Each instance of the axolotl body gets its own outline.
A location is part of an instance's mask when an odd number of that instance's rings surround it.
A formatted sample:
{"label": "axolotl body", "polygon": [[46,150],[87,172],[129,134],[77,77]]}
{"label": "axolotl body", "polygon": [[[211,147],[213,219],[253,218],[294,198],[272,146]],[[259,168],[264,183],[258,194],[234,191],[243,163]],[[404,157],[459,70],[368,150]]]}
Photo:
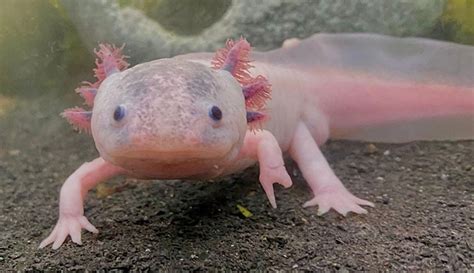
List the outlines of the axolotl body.
{"label": "axolotl body", "polygon": [[474,48],[445,42],[414,38],[396,38],[372,34],[317,34],[305,40],[292,39],[285,42],[282,48],[267,52],[250,52],[250,46],[246,40],[228,41],[226,47],[215,53],[195,53],[143,63],[128,69],[120,48],[104,45],[97,52],[96,83],[87,83],[77,89],[93,111],[76,108],[65,110],[64,115],[74,126],[92,133],[100,157],[79,167],[66,181],[61,189],[59,219],[52,233],[41,243],[40,248],[52,243],[56,250],[70,234],[73,242],[81,244],[81,229],[98,232],[84,215],[83,204],[87,191],[99,183],[117,175],[124,175],[147,179],[210,179],[240,171],[258,162],[260,171],[259,180],[272,206],[277,207],[272,184],[277,183],[289,188],[293,183],[284,166],[283,155],[289,155],[299,166],[314,195],[304,206],[318,206],[318,215],[333,209],[342,214],[368,212],[361,206],[374,206],[371,202],[356,197],[347,190],[331,169],[318,147],[330,138],[401,142],[422,139],[471,139],[474,135]]}

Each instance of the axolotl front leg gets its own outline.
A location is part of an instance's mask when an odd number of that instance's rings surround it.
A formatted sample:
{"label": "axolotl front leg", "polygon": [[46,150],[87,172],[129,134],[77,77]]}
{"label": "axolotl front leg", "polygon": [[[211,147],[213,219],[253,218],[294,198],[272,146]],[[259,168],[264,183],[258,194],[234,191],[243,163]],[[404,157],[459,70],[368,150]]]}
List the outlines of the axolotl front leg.
{"label": "axolotl front leg", "polygon": [[[85,163],[69,176],[61,188],[59,207],[59,220],[50,235],[40,243],[40,249],[52,243],[53,243],[53,250],[59,248],[68,236],[71,236],[72,241],[81,245],[81,231],[83,228],[96,234],[98,231],[87,219],[84,215],[83,201],[86,196],[87,192],[101,182],[118,175],[124,174],[126,170],[108,163],[100,157],[92,161]],[[96,83],[90,83],[84,82],[82,86],[76,90],[85,100],[85,104],[91,108],[94,104],[94,99],[98,88],[104,79],[114,73],[116,73],[127,68],[128,64],[125,60],[126,56],[122,56],[122,48],[118,48],[107,44],[101,44],[100,49],[95,51],[98,58],[96,61],[97,68],[93,70],[97,79]],[[76,107],[77,108],[66,109],[62,114],[73,126],[81,131],[91,132],[91,120],[92,112]]]}
{"label": "axolotl front leg", "polygon": [[94,187],[99,183],[118,175],[124,174],[124,170],[105,161],[99,157],[91,162],[85,163],[69,176],[63,185],[60,192],[59,219],[51,234],[41,242],[39,247],[42,248],[53,243],[53,249],[59,248],[68,236],[71,236],[72,241],[81,245],[81,231],[83,228],[96,234],[98,231],[88,220],[84,215],[83,201],[88,191]]}
{"label": "axolotl front leg", "polygon": [[281,149],[275,137],[268,131],[264,130],[254,132],[248,131],[245,137],[243,146],[240,152],[239,157],[256,159],[259,163],[260,172],[259,179],[261,184],[273,208],[276,208],[276,203],[273,186],[274,182],[280,184],[286,188],[290,187],[292,185],[292,181],[285,167]]}

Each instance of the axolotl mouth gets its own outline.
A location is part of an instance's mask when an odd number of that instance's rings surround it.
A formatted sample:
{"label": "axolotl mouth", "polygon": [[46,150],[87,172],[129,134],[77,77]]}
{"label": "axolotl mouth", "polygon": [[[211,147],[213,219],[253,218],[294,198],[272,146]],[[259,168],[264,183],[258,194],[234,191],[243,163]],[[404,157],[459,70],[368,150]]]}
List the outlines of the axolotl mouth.
{"label": "axolotl mouth", "polygon": [[212,177],[221,172],[225,163],[235,158],[243,142],[247,126],[245,102],[240,86],[227,71],[214,70],[201,64],[186,61],[170,59],[163,59],[139,65],[108,77],[101,85],[96,95],[92,117],[92,133],[98,150],[104,159],[127,170],[139,177],[163,178]]}
{"label": "axolotl mouth", "polygon": [[103,145],[97,142],[96,145],[103,158],[112,163],[128,170],[135,176],[149,178],[171,179],[186,178],[211,178],[217,176],[222,173],[227,162],[232,162],[238,154],[241,143],[239,137],[229,137],[226,142],[216,141],[205,137],[189,136],[184,135],[181,137],[168,137],[165,135],[151,137],[135,132],[128,137],[124,137],[119,143],[119,145],[114,147],[115,143],[109,142]]}
{"label": "axolotl mouth", "polygon": [[155,149],[141,149],[137,147],[128,149],[122,149],[110,154],[105,153],[101,154],[104,159],[129,171],[131,176],[143,178],[171,179],[190,178],[212,178],[220,175],[224,172],[227,162],[232,162],[237,155],[239,151],[238,143],[235,145],[225,149],[196,149],[177,150]]}

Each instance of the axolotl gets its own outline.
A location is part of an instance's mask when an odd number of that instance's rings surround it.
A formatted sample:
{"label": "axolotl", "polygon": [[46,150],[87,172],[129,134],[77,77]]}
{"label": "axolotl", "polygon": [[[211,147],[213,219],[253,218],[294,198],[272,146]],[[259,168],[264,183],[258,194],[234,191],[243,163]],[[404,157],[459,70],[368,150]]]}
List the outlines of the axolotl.
{"label": "axolotl", "polygon": [[341,214],[368,212],[363,206],[374,206],[372,202],[356,197],[346,189],[330,167],[319,147],[330,138],[390,142],[401,142],[417,140],[472,139],[474,134],[474,47],[420,38],[397,38],[373,34],[317,34],[304,40],[292,39],[286,41],[281,48],[266,52],[251,52],[250,44],[244,39],[227,42],[225,47],[214,53],[194,53],[143,63],[129,69],[121,48],[101,43],[97,56],[95,74],[97,82],[84,84],[76,90],[92,110],[77,108],[67,109],[63,114],[76,128],[91,132],[100,157],[79,167],[63,184],[60,194],[59,220],[50,235],[39,244],[41,248],[52,243],[54,249],[60,247],[69,235],[76,244],[81,244],[81,229],[99,232],[84,216],[83,201],[88,191],[99,183],[117,175],[123,175],[145,179],[211,179],[243,170],[259,162],[259,179],[272,207],[277,207],[272,184],[277,183],[287,188],[293,184],[284,164],[284,155],[289,155],[298,165],[313,194],[313,198],[305,203],[305,207],[318,206],[318,215],[333,209]]}

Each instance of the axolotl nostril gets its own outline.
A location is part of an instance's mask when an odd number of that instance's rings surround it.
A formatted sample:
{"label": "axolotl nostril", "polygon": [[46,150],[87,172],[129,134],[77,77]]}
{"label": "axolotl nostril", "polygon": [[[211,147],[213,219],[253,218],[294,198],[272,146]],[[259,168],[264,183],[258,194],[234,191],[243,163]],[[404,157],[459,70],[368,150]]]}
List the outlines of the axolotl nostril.
{"label": "axolotl nostril", "polygon": [[41,248],[53,242],[53,248],[58,248],[69,235],[74,243],[81,244],[81,230],[98,231],[84,216],[83,203],[87,191],[99,183],[117,175],[151,179],[204,179],[227,175],[259,163],[261,184],[272,206],[277,207],[272,185],[276,182],[288,188],[293,183],[284,166],[283,153],[287,154],[296,161],[314,196],[304,207],[318,206],[318,215],[333,209],[342,214],[368,212],[361,206],[374,206],[371,202],[356,197],[347,190],[331,169],[319,148],[328,138],[393,142],[445,139],[472,139],[474,135],[474,47],[417,38],[396,38],[371,34],[317,34],[305,40],[292,39],[284,43],[282,48],[266,52],[250,52],[250,45],[246,40],[228,41],[226,47],[214,53],[195,53],[145,63],[129,68],[120,48],[108,45],[99,45],[95,83],[85,83],[76,90],[84,99],[91,111],[80,108],[67,109],[62,115],[78,129],[92,133],[100,157],[79,167],[66,181],[61,189],[59,220],[50,235],[40,243]]}

